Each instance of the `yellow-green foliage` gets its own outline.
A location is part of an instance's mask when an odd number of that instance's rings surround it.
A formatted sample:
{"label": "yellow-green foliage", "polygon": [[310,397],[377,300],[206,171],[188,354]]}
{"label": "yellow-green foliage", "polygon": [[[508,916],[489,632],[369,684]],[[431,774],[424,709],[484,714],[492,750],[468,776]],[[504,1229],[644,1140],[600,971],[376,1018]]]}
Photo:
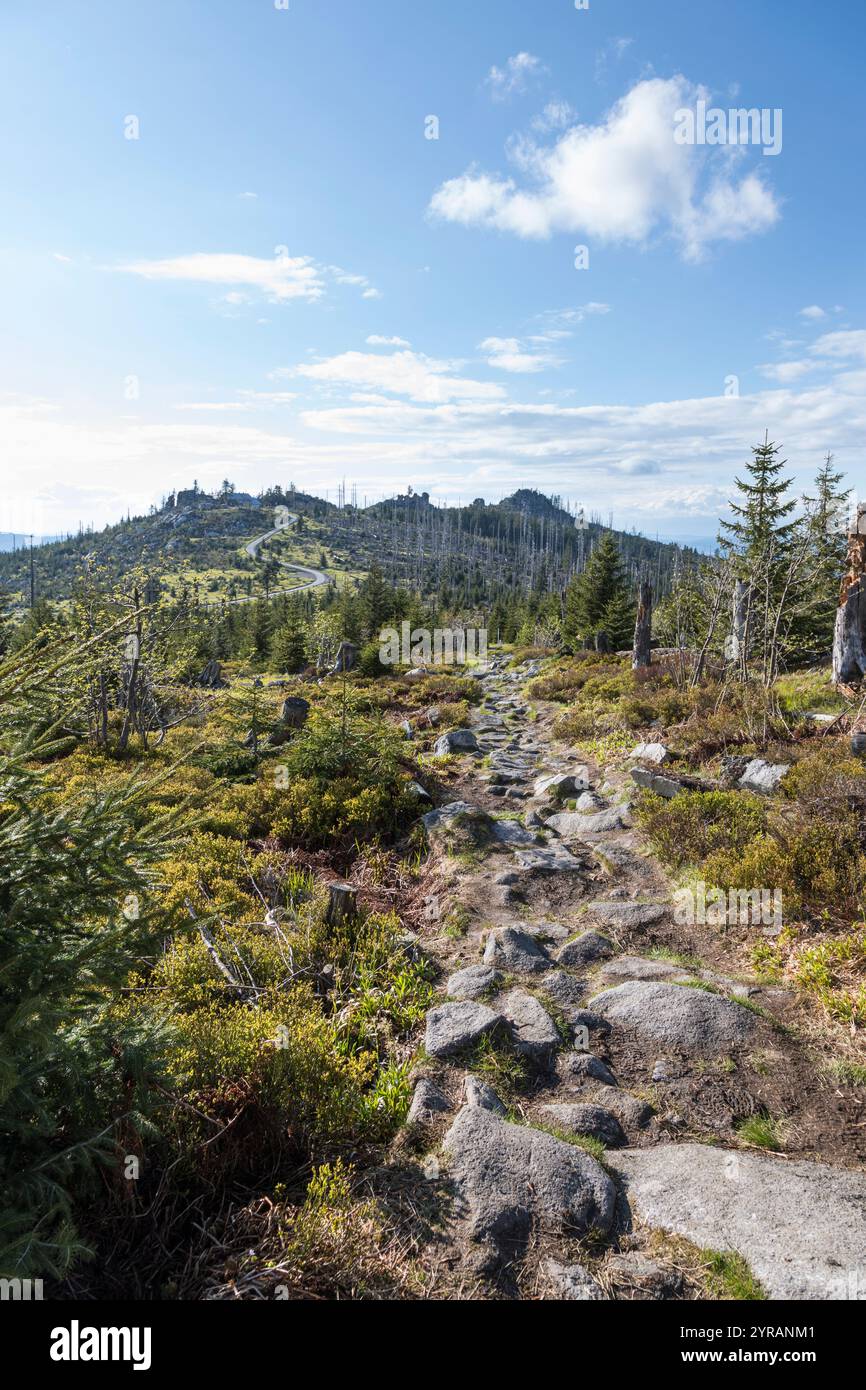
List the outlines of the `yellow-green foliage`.
{"label": "yellow-green foliage", "polygon": [[765,830],[766,822],[765,808],[759,796],[738,792],[711,791],[704,793],[681,793],[669,800],[644,791],[637,797],[634,809],[637,821],[646,832],[654,848],[668,864],[677,867],[697,864],[711,854],[721,851],[741,851]]}

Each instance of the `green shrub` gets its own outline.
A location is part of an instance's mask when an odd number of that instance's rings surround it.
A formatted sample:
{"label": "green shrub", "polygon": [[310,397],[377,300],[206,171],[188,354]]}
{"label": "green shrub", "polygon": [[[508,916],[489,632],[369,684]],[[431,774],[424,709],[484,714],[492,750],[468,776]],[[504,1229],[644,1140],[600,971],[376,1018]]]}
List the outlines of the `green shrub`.
{"label": "green shrub", "polygon": [[717,851],[740,851],[766,829],[766,812],[759,796],[738,792],[712,791],[704,793],[683,792],[669,800],[647,792],[641,793],[635,803],[635,815],[639,825],[644,829],[657,853],[670,865],[677,868],[699,863]]}

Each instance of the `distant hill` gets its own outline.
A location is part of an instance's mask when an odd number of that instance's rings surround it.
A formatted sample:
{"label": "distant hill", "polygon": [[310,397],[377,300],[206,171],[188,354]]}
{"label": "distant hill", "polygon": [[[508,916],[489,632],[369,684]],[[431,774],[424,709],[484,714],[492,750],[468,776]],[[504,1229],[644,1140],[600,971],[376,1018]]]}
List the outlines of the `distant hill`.
{"label": "distant hill", "polygon": [[[437,506],[426,492],[408,492],[364,508],[337,504],[289,486],[273,486],[252,497],[226,484],[214,495],[195,487],[174,492],[146,516],[128,517],[102,529],[44,541],[35,547],[36,596],[54,602],[66,600],[85,564],[97,567],[112,581],[140,565],[159,575],[172,592],[213,600],[257,593],[269,549],[266,545],[255,560],[245,553],[245,543],[274,526],[274,508],[285,507],[302,518],[298,526],[271,544],[292,561],[322,567],[350,582],[378,564],[389,581],[432,596],[444,589],[470,605],[484,604],[500,593],[560,592],[583,566],[605,528],[600,521],[572,515],[559,499],[526,487],[493,504],[479,497],[466,506]],[[697,552],[632,533],[614,531],[628,573],[634,581],[642,570],[649,570],[659,594],[665,591],[678,556],[697,562]],[[24,605],[29,592],[29,550],[14,549],[11,534],[6,548],[0,548],[0,588],[14,605]]]}

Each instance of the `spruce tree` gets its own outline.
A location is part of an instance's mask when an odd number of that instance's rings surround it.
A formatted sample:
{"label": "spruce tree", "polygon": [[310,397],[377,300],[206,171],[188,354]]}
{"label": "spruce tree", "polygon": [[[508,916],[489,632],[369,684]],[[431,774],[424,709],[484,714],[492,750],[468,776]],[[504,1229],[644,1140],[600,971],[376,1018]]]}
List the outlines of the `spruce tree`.
{"label": "spruce tree", "polygon": [[801,608],[794,629],[803,661],[817,661],[827,659],[832,650],[840,583],[846,568],[848,499],[852,490],[840,487],[845,475],[834,468],[832,454],[828,453],[816,476],[814,497],[807,498],[810,535],[810,553],[804,581]]}
{"label": "spruce tree", "polygon": [[275,633],[271,649],[271,663],[276,670],[287,673],[296,673],[303,669],[307,659],[307,637],[304,625],[296,611],[291,607],[284,620]]}
{"label": "spruce tree", "polygon": [[169,826],[141,828],[140,802],[149,789],[133,778],[119,790],[102,790],[95,779],[62,798],[49,762],[64,746],[53,730],[39,732],[45,709],[59,694],[45,695],[50,679],[33,653],[0,668],[0,1187],[0,1277],[62,1276],[83,1247],[76,1231],[76,1210],[97,1191],[97,1174],[136,1149],[136,1134],[147,1127],[148,1082],[156,1073],[155,1058],[166,1044],[118,1009],[118,996],[134,963],[148,950],[158,950],[152,887],[153,862],[164,851]]}
{"label": "spruce tree", "polygon": [[605,533],[590,557],[585,569],[570,585],[566,595],[563,631],[567,641],[577,645],[586,645],[595,640],[602,640],[602,633],[612,649],[621,648],[629,643],[633,634],[636,608],[624,575],[621,556],[613,534]]}

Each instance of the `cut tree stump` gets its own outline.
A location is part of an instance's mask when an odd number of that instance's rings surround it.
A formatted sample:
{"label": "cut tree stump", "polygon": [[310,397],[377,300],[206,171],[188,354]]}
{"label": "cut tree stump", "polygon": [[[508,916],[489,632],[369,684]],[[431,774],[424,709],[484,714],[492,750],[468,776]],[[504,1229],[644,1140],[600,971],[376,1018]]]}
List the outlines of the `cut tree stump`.
{"label": "cut tree stump", "polygon": [[860,503],[848,537],[848,569],[843,579],[835,627],[832,667],[832,681],[838,685],[848,685],[859,681],[866,673],[866,503]]}
{"label": "cut tree stump", "polygon": [[337,925],[342,922],[354,918],[357,913],[357,890],[345,882],[336,881],[328,884],[329,900],[325,918],[328,925]]}

